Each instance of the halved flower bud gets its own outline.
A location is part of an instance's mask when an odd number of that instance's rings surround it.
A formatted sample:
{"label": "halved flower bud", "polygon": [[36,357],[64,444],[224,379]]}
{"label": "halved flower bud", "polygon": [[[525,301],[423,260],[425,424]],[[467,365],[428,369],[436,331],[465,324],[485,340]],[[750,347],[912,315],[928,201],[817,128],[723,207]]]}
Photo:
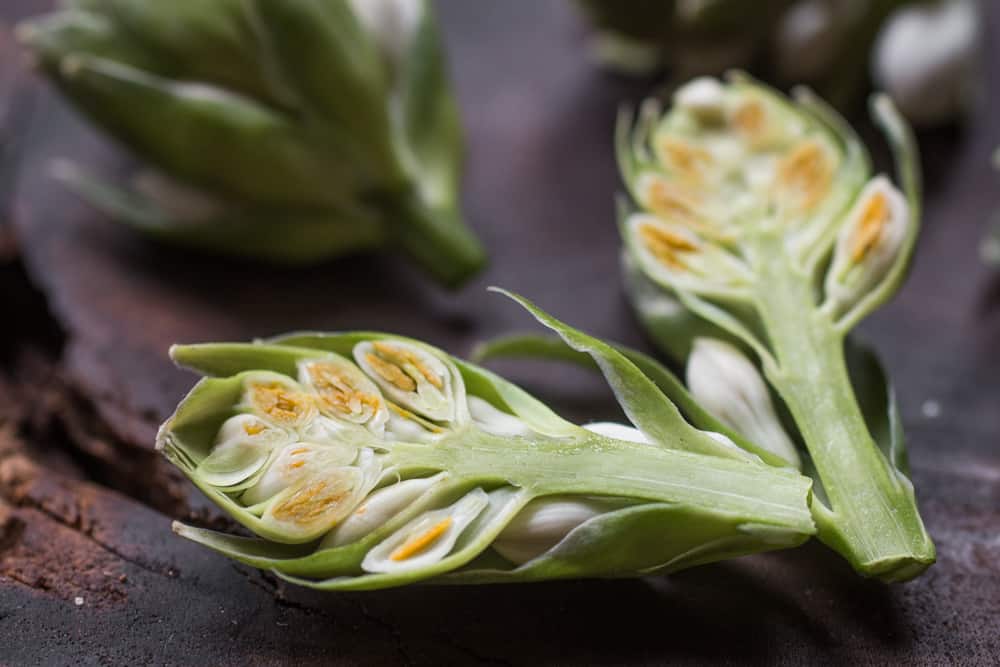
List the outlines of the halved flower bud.
{"label": "halved flower bud", "polygon": [[242,500],[248,507],[264,502],[301,480],[315,474],[328,466],[334,468],[351,464],[358,457],[358,449],[352,445],[342,444],[320,444],[305,442],[297,442],[286,445],[278,454],[260,479],[243,494]]}
{"label": "halved flower bud", "polygon": [[482,398],[475,396],[468,396],[467,401],[470,414],[474,424],[487,433],[500,436],[528,436],[534,433],[521,419],[500,410]]}
{"label": "halved flower bud", "polygon": [[735,287],[740,285],[747,275],[747,269],[741,260],[721,247],[705,240],[683,225],[669,223],[656,216],[642,213],[635,213],[626,220],[627,233],[631,236],[630,242],[644,271],[658,282],[671,284],[675,283],[690,287]]}
{"label": "halved flower bud", "polygon": [[289,443],[292,439],[292,434],[269,423],[254,415],[242,414],[227,419],[220,429],[211,453],[199,464],[196,471],[199,478],[208,484],[218,487],[230,487],[245,481],[256,473],[264,466],[273,450]]}
{"label": "halved flower bud", "polygon": [[353,351],[354,357],[360,367],[393,401],[429,419],[437,421],[453,421],[456,417],[456,396],[462,395],[457,386],[461,381],[457,371],[453,372],[449,364],[426,350],[407,342],[378,340],[362,342],[356,345]]}
{"label": "halved flower bud", "polygon": [[795,446],[781,425],[766,385],[755,365],[737,348],[720,340],[705,338],[696,338],[687,364],[686,377],[689,390],[700,403],[724,424],[734,429],[752,442],[784,459],[797,468],[801,468],[801,461]]}
{"label": "halved flower bud", "polygon": [[814,135],[800,141],[782,155],[777,165],[774,183],[774,198],[785,216],[799,214],[806,214],[814,210],[825,199],[832,189],[834,177],[839,164],[839,154],[827,143]]}
{"label": "halved flower bud", "polygon": [[249,375],[245,381],[243,398],[238,408],[252,413],[278,426],[289,429],[303,427],[314,419],[317,413],[316,401],[314,395],[308,393],[294,380],[282,374],[268,371],[258,371]]}
{"label": "halved flower bud", "polygon": [[878,176],[870,181],[860,195],[839,232],[832,263],[825,280],[826,306],[839,315],[856,303],[878,284],[891,268],[906,237],[910,222],[909,206],[903,194],[884,176]]}
{"label": "halved flower bud", "polygon": [[366,427],[377,435],[381,435],[388,417],[388,410],[377,386],[351,362],[339,356],[330,355],[321,359],[308,360],[299,363],[299,379],[304,386],[316,392],[319,411],[325,416]]}
{"label": "halved flower bud", "polygon": [[338,465],[345,452],[326,447],[315,452],[315,456],[307,460],[300,459],[285,462],[286,469],[301,463],[300,467],[306,471],[295,483],[270,500],[261,518],[261,522],[276,535],[280,534],[283,540],[292,543],[306,542],[317,538],[330,530],[353,511],[377,483],[381,470],[381,463],[370,449],[362,449],[354,465]]}
{"label": "halved flower bud", "polygon": [[480,488],[476,488],[448,507],[427,512],[405,525],[368,552],[361,565],[366,572],[395,572],[421,568],[441,560],[450,553],[461,534],[469,525],[489,505],[489,496]]}
{"label": "halved flower bud", "polygon": [[387,522],[418,499],[430,489],[448,477],[448,473],[439,473],[429,477],[408,479],[394,483],[373,493],[321,542],[319,549],[332,548],[356,542]]}

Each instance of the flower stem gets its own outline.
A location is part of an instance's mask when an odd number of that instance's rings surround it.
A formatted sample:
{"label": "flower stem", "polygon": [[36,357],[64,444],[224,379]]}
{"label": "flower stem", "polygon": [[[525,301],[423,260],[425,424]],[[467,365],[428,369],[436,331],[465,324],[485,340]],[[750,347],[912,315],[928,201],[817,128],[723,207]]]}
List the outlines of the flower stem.
{"label": "flower stem", "polygon": [[774,363],[764,363],[764,373],[787,404],[810,453],[829,507],[817,496],[812,503],[820,539],[844,555],[858,572],[890,581],[911,578],[935,561],[935,549],[919,515],[911,483],[901,472],[894,469],[876,445],[866,423],[851,384],[844,353],[844,336],[825,313],[818,310],[813,282],[782,250],[780,234],[763,231],[753,235],[758,280],[756,301],[774,356]]}

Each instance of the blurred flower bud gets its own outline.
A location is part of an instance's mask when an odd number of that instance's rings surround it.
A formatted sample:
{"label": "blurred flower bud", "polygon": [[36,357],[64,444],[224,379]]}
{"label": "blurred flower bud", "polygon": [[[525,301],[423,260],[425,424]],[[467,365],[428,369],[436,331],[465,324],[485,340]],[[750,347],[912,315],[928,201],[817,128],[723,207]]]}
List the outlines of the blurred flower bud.
{"label": "blurred flower bud", "polygon": [[801,461],[794,445],[780,423],[766,385],[757,368],[739,349],[722,341],[709,338],[699,338],[694,341],[692,352],[687,364],[686,377],[689,389],[696,399],[718,419],[756,444],[781,457],[797,468],[801,468]]}

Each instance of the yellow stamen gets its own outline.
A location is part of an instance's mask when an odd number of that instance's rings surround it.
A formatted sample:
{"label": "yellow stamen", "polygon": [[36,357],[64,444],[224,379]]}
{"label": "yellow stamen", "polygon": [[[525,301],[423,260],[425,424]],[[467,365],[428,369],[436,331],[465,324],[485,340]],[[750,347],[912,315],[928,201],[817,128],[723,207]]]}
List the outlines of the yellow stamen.
{"label": "yellow stamen", "polygon": [[681,188],[662,178],[656,178],[651,181],[646,193],[649,208],[654,212],[664,217],[687,223],[695,223],[701,218],[697,204],[692,196]]}
{"label": "yellow stamen", "polygon": [[639,233],[648,250],[659,260],[670,268],[679,271],[688,268],[679,255],[683,253],[695,252],[699,249],[693,242],[677,233],[652,224],[640,225]]}
{"label": "yellow stamen", "polygon": [[777,183],[783,188],[794,191],[801,195],[801,208],[807,211],[816,206],[828,192],[833,176],[831,163],[819,142],[809,140],[799,144],[783,158],[778,168]]}
{"label": "yellow stamen", "polygon": [[852,236],[850,252],[852,262],[857,263],[861,261],[870,249],[876,246],[890,217],[889,205],[885,193],[878,192],[873,195],[865,205]]}
{"label": "yellow stamen", "polygon": [[352,491],[352,486],[340,484],[330,488],[326,481],[320,480],[309,485],[299,490],[274,508],[273,516],[280,520],[291,520],[297,523],[307,523],[322,516],[342,501]]}
{"label": "yellow stamen", "polygon": [[311,397],[303,393],[292,391],[280,383],[270,383],[266,384],[254,384],[251,389],[253,404],[264,413],[276,421],[285,423],[297,421],[305,415],[310,406]]}
{"label": "yellow stamen", "polygon": [[309,365],[307,370],[312,384],[319,394],[320,399],[324,405],[337,412],[347,415],[356,415],[376,412],[381,404],[378,396],[364,391],[359,388],[357,378],[353,378],[337,365],[332,363],[315,363]]}
{"label": "yellow stamen", "polygon": [[368,352],[366,359],[375,372],[385,380],[404,391],[414,391],[417,386],[414,380],[405,373],[396,365],[386,361],[374,354]]}
{"label": "yellow stamen", "polygon": [[244,425],[244,430],[248,436],[253,436],[258,434],[262,432],[266,429],[266,425],[262,423],[258,422],[248,423]]}
{"label": "yellow stamen", "polygon": [[740,105],[732,115],[731,123],[736,130],[752,141],[759,140],[764,132],[767,124],[766,112],[763,104],[757,100],[747,100]]}
{"label": "yellow stamen", "polygon": [[407,364],[413,365],[421,374],[425,379],[439,390],[443,389],[443,382],[424,362],[418,355],[410,351],[379,341],[374,341],[373,347],[379,355],[385,360],[401,367]]}
{"label": "yellow stamen", "polygon": [[309,451],[309,449],[305,447],[300,447],[290,451],[290,455],[299,455],[305,453]]}
{"label": "yellow stamen", "polygon": [[390,555],[391,560],[396,561],[400,561],[405,560],[425,550],[441,537],[453,523],[452,518],[447,517],[419,535],[408,540]]}
{"label": "yellow stamen", "polygon": [[699,183],[703,180],[703,169],[711,165],[713,161],[712,155],[705,149],[671,137],[664,137],[659,142],[659,150],[660,158],[666,167],[677,172],[690,182]]}
{"label": "yellow stamen", "polygon": [[297,460],[299,461],[295,461],[288,464],[288,468],[291,469],[296,469],[302,467],[305,463],[305,461],[301,460]]}
{"label": "yellow stamen", "polygon": [[391,402],[387,402],[387,405],[390,410],[400,416],[410,421],[414,421],[424,428],[434,433],[440,433],[444,432],[444,429],[432,423],[420,419],[413,413]]}

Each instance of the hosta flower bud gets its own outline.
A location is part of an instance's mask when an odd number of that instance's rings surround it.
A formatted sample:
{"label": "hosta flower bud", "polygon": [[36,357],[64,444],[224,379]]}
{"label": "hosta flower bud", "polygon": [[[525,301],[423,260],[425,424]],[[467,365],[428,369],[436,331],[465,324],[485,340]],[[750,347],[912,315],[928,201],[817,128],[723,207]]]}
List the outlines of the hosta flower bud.
{"label": "hosta flower bud", "polygon": [[913,3],[899,9],[891,16],[882,30],[876,45],[872,65],[872,75],[878,87],[888,93],[906,117],[916,124],[929,125],[948,121],[967,108],[977,92],[980,50],[980,24],[982,19],[976,0],[936,0],[929,2]]}
{"label": "hosta flower bud", "polygon": [[905,197],[882,175],[871,180],[861,193],[839,232],[832,263],[827,273],[824,285],[828,307],[838,314],[847,310],[872,290],[890,270],[906,237],[910,222],[909,208]]}
{"label": "hosta flower bud", "polygon": [[356,366],[342,357],[331,355],[322,359],[304,361],[299,363],[299,378],[301,383],[315,392],[318,397],[318,408],[323,415],[354,424],[366,426],[376,435],[380,434],[388,418],[388,410],[376,384],[362,373]]}
{"label": "hosta flower bud", "polygon": [[474,424],[486,432],[503,436],[526,436],[531,434],[532,430],[520,419],[505,412],[500,411],[484,399],[474,396],[468,396],[468,404],[469,412]]}
{"label": "hosta flower bud", "polygon": [[408,523],[372,549],[362,562],[361,567],[367,572],[395,572],[420,568],[441,560],[450,552],[461,534],[469,525],[489,504],[488,496],[482,489],[476,488],[448,507],[425,513]]}
{"label": "hosta flower bud", "polygon": [[303,390],[300,384],[285,375],[268,372],[258,372],[253,374],[244,381],[244,389],[243,400],[238,407],[284,428],[293,429],[303,426],[312,421],[318,411],[315,396]]}
{"label": "hosta flower bud", "polygon": [[548,551],[560,542],[573,530],[585,522],[609,510],[613,505],[606,500],[588,499],[542,498],[531,502],[507,525],[493,544],[493,548],[505,558],[518,565],[529,561]]}
{"label": "hosta flower bud", "polygon": [[292,433],[277,427],[254,415],[241,414],[226,420],[219,431],[212,452],[198,465],[198,474],[209,484],[220,487],[230,487],[240,483],[254,475],[266,463],[273,449],[282,447],[292,441],[293,437]]}
{"label": "hosta flower bud", "polygon": [[706,338],[697,338],[694,343],[687,365],[686,378],[689,389],[696,399],[722,422],[756,444],[781,457],[797,468],[801,467],[801,461],[794,445],[781,425],[766,385],[754,364],[735,347],[722,341]]}
{"label": "hosta flower bud", "polygon": [[357,363],[365,373],[375,381],[385,394],[399,404],[429,419],[436,421],[451,421],[456,419],[458,399],[464,398],[460,378],[443,360],[412,344],[394,341],[367,341],[355,346],[353,354]]}

